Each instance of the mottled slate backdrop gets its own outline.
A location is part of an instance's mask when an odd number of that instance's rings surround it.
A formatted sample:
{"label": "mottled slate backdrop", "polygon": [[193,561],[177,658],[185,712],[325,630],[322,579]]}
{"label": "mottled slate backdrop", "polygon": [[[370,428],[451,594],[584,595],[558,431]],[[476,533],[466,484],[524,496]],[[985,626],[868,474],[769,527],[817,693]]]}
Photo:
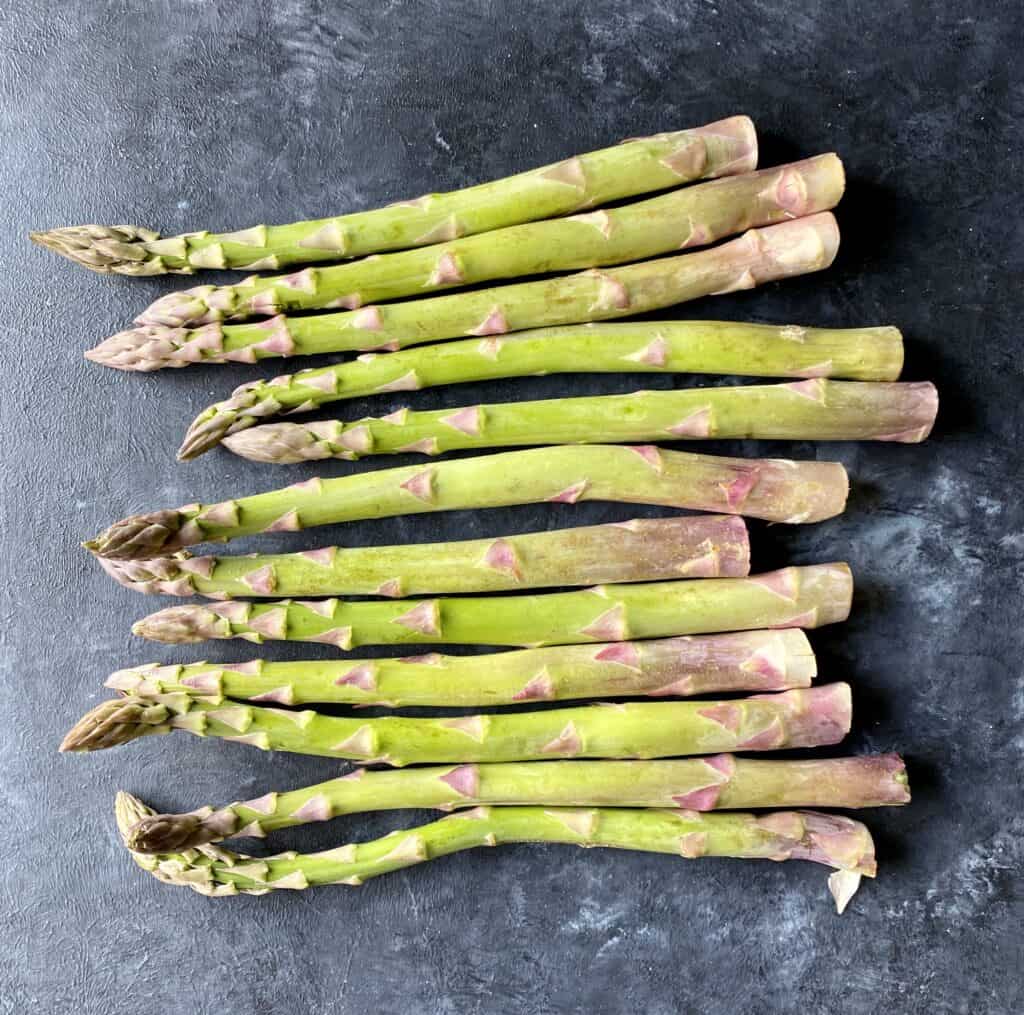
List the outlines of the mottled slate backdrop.
{"label": "mottled slate backdrop", "polygon": [[[1013,1012],[1021,1008],[1022,597],[1021,248],[1022,11],[1018,4],[777,2],[564,2],[202,3],[21,0],[0,9],[0,256],[3,468],[2,803],[7,829],[0,852],[0,1012],[538,1013]],[[160,885],[134,868],[116,840],[110,805],[119,786],[172,810],[317,780],[340,766],[173,735],[91,757],[57,757],[62,730],[98,697],[102,677],[124,661],[196,659],[136,642],[128,624],[157,603],[112,586],[76,543],[126,512],[274,486],[286,475],[214,453],[185,468],[171,459],[179,434],[196,411],[254,373],[232,366],[133,377],[85,365],[82,350],[124,324],[168,283],[95,278],[26,243],[27,229],[91,220],[142,222],[170,232],[309,217],[471,183],[634,135],[697,124],[742,110],[762,129],[764,164],[836,148],[849,167],[840,259],[828,274],[693,305],[686,314],[827,325],[894,322],[906,329],[909,379],[934,378],[944,398],[937,434],[925,447],[745,445],[744,452],[841,458],[857,483],[846,517],[799,530],[754,526],[758,565],[848,559],[860,583],[851,623],[816,634],[825,676],[852,679],[857,707],[852,751],[900,749],[908,756],[916,800],[910,809],[873,814],[882,870],[840,921],[830,909],[819,869],[528,847],[458,856],[360,888],[214,902]],[[358,524],[313,536],[356,544],[463,537],[629,517],[630,509],[585,504]],[[419,407],[720,381],[582,375],[417,393]],[[427,815],[357,816],[288,837],[296,848],[324,847]],[[210,658],[241,660],[247,646],[217,645]],[[350,404],[351,415],[399,403]]]}

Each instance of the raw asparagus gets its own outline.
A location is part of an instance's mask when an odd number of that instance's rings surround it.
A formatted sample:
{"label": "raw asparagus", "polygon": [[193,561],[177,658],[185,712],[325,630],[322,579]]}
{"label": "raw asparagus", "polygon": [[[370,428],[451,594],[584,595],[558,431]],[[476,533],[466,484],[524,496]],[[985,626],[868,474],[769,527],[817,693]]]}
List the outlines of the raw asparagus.
{"label": "raw asparagus", "polygon": [[[610,269],[399,303],[364,307],[356,311],[295,317],[278,316],[258,323],[235,325],[210,324],[194,330],[157,325],[138,326],[110,338],[87,355],[92,360],[125,369],[148,370],[200,362],[255,362],[261,358],[378,349],[393,351],[405,346],[468,335],[484,338],[479,347],[486,357],[497,358],[505,332],[629,316],[706,296],[741,289],[826,268],[834,259],[839,243],[838,226],[829,212],[757,230],[709,250]],[[326,381],[309,385],[309,392],[294,405],[335,389]],[[418,384],[414,373],[382,390],[398,390]]]}
{"label": "raw asparagus", "polygon": [[135,622],[133,633],[152,640],[173,644],[237,638],[259,643],[267,639],[324,643],[343,650],[365,645],[400,644],[474,644],[534,647],[785,627],[813,628],[847,619],[852,596],[852,577],[846,564],[822,564],[805,567],[792,567],[748,578],[691,579],[683,581],[604,586],[570,592],[488,598],[458,598],[360,602],[337,600],[286,600],[258,603],[239,601],[170,607]]}
{"label": "raw asparagus", "polygon": [[421,763],[494,762],[573,758],[650,758],[747,750],[755,751],[836,744],[849,731],[851,716],[850,685],[839,683],[727,701],[709,701],[608,704],[499,715],[480,715],[451,718],[411,718],[391,716],[361,719],[334,717],[308,710],[298,711],[241,704],[216,705],[182,693],[143,699],[129,696],[107,700],[87,713],[66,736],[60,748],[63,752],[88,752],[122,745],[142,736],[182,729],[202,737],[217,737],[254,747],[399,767]]}
{"label": "raw asparagus", "polygon": [[417,249],[376,256],[329,267],[310,267],[288,275],[249,277],[234,286],[201,286],[161,297],[135,319],[138,324],[188,328],[216,322],[325,308],[357,309],[367,304],[500,279],[624,263],[710,243],[747,229],[826,211],[838,203],[844,187],[843,165],[835,155],[823,155],[797,163],[705,183],[613,209],[519,225]]}
{"label": "raw asparagus", "polygon": [[166,237],[144,227],[86,225],[30,234],[33,240],[94,271],[130,275],[191,274],[198,268],[261,270],[431,244],[538,219],[547,218],[700,179],[749,172],[757,166],[757,142],[753,123],[746,116],[736,116],[699,128],[636,139],[504,179],[448,193],[431,194],[369,211],[278,226],[259,225],[229,233],[195,232]]}
{"label": "raw asparagus", "polygon": [[[687,810],[542,808],[538,807],[479,807],[458,812],[419,828],[394,832],[376,841],[304,855],[289,852],[259,859],[211,846],[169,854],[130,853],[136,864],[167,884],[185,886],[205,896],[261,895],[276,889],[300,889],[323,884],[359,885],[369,878],[469,848],[519,842],[553,842],[665,853],[691,859],[703,856],[727,856],[776,860],[806,859],[835,868],[827,884],[840,914],[857,890],[861,876],[876,876],[874,845],[866,826],[849,818],[810,811],[782,811],[763,814],[727,813],[705,814]],[[136,823],[154,812],[140,801],[121,791],[115,806],[119,831],[127,846]]]}
{"label": "raw asparagus", "polygon": [[259,797],[217,808],[207,806],[184,814],[152,814],[132,826],[126,842],[130,849],[145,853],[175,852],[236,836],[264,837],[274,831],[354,813],[403,808],[433,808],[445,810],[483,804],[585,807],[678,807],[693,811],[757,808],[823,807],[854,808],[903,805],[911,800],[904,763],[897,754],[797,761],[756,760],[724,754],[698,759],[658,761],[564,761],[431,767],[400,770],[355,770],[348,775],[297,790],[267,793]]}
{"label": "raw asparagus", "polygon": [[143,697],[174,693],[188,694],[218,705],[231,698],[288,705],[320,703],[397,707],[414,706],[473,707],[583,698],[688,696],[701,694],[780,690],[809,686],[817,672],[814,654],[803,630],[794,628],[608,644],[564,646],[495,653],[482,656],[445,656],[435,653],[409,657],[335,661],[271,662],[256,659],[242,664],[143,665],[115,672],[105,681],[108,688]]}
{"label": "raw asparagus", "polygon": [[178,556],[138,561],[118,561],[98,558],[105,570],[121,584],[140,592],[184,596],[199,594],[212,598],[283,596],[373,595],[392,597],[438,593],[490,592],[542,587],[642,581],[684,577],[734,577],[749,574],[749,543],[745,523],[739,517],[723,515],[631,520],[626,522],[487,539],[446,543],[357,548],[328,547],[288,554],[192,557],[184,550]]}
{"label": "raw asparagus", "polygon": [[353,460],[369,455],[415,452],[431,456],[449,451],[526,445],[740,438],[795,440],[873,440],[912,443],[926,439],[938,410],[937,391],[931,383],[864,383],[810,379],[786,384],[660,391],[474,406],[423,412],[400,409],[380,418],[368,417],[347,424],[339,420],[268,424],[247,429],[226,437],[223,444],[239,456],[264,463],[287,464],[334,458]]}
{"label": "raw asparagus", "polygon": [[539,448],[358,474],[322,480],[316,477],[275,491],[206,505],[198,503],[132,516],[115,523],[84,546],[99,556],[123,560],[152,558],[209,540],[225,541],[254,533],[294,531],[347,521],[448,510],[546,502],[569,503],[592,500],[640,503],[742,515],[792,523],[818,521],[843,512],[848,490],[848,477],[842,465],[835,462],[743,459],[707,456],[643,446],[631,447],[596,445]]}

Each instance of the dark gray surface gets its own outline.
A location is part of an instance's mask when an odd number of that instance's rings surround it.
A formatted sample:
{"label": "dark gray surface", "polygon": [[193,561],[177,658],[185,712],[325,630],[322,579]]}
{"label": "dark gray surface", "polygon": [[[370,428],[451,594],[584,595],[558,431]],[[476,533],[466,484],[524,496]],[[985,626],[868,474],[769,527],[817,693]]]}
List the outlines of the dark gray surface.
{"label": "dark gray surface", "polygon": [[[22,3],[0,11],[0,297],[3,301],[3,519],[1,795],[7,830],[0,848],[0,1011],[164,1012],[735,1013],[788,1011],[1009,1013],[1021,1010],[1021,760],[1024,533],[1020,396],[1022,32],[1019,3],[905,5],[784,2],[393,3]],[[254,371],[226,366],[132,377],[85,364],[80,352],[127,321],[169,283],[97,278],[27,244],[26,230],[83,221],[134,221],[171,231],[303,218],[467,184],[639,134],[705,122],[737,111],[753,115],[763,136],[763,164],[835,148],[845,159],[851,185],[840,212],[844,248],[829,273],[693,306],[679,314],[829,325],[896,322],[908,336],[908,379],[935,379],[943,397],[940,426],[927,446],[747,446],[746,451],[841,458],[856,482],[846,517],[803,529],[753,527],[759,564],[849,559],[860,584],[852,621],[814,636],[826,676],[852,679],[857,710],[850,750],[901,749],[909,760],[916,800],[907,810],[871,813],[882,867],[841,920],[831,910],[819,868],[520,847],[442,860],[362,887],[219,901],[161,886],[135,868],[117,842],[110,809],[115,788],[129,788],[160,807],[179,809],[324,778],[339,766],[173,735],[90,757],[57,757],[61,732],[99,697],[102,677],[124,662],[199,658],[145,646],[127,634],[130,622],[158,604],[112,586],[76,543],[124,513],[276,485],[287,475],[214,453],[185,468],[172,462],[179,435],[194,413]],[[465,536],[630,516],[630,510],[589,504],[381,522],[315,533],[316,539],[366,543]],[[641,379],[580,376],[420,393],[416,406],[632,389]],[[348,818],[280,839],[302,849],[372,835],[421,814]],[[207,656],[242,660],[245,646],[219,645]],[[645,378],[648,387],[692,384],[691,378]]]}

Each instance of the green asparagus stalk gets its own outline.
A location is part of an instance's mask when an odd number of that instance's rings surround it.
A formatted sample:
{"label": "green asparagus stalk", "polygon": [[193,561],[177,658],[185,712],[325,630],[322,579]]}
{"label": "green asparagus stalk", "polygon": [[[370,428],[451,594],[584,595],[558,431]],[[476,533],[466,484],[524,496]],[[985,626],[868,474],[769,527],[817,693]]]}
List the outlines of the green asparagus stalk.
{"label": "green asparagus stalk", "polygon": [[326,547],[291,554],[193,557],[183,550],[178,556],[139,561],[98,560],[118,583],[140,592],[183,596],[204,595],[210,598],[289,596],[376,595],[391,597],[440,593],[492,592],[544,587],[641,581],[685,577],[734,577],[749,574],[749,541],[743,519],[722,515],[633,520],[619,523],[460,542],[363,548]]}
{"label": "green asparagus stalk", "polygon": [[258,225],[230,233],[195,232],[167,237],[144,227],[86,225],[29,234],[33,240],[93,271],[138,276],[193,273],[197,268],[263,270],[425,245],[555,216],[700,179],[747,172],[756,168],[757,142],[753,123],[746,116],[737,116],[698,128],[636,139],[504,179],[448,193],[432,194],[375,210],[277,226]]}
{"label": "green asparagus stalk", "polygon": [[937,392],[931,383],[863,383],[810,379],[776,385],[687,389],[475,406],[424,412],[401,409],[382,418],[367,417],[348,424],[339,420],[268,424],[243,430],[223,439],[230,451],[250,460],[277,465],[335,458],[354,460],[368,455],[416,452],[431,456],[449,451],[525,445],[739,438],[810,440],[873,440],[912,443],[926,439],[938,410]]}
{"label": "green asparagus stalk", "polygon": [[275,831],[349,814],[403,808],[451,809],[477,805],[534,805],[568,807],[678,807],[694,811],[805,807],[855,808],[903,805],[911,800],[904,763],[897,754],[800,761],[756,760],[725,754],[710,757],[661,761],[564,761],[429,767],[400,770],[355,770],[348,775],[293,791],[267,793],[258,798],[179,814],[155,814],[140,820],[129,832],[127,847],[142,853],[177,852],[236,836],[264,837]]}
{"label": "green asparagus stalk", "polygon": [[850,687],[841,683],[726,701],[695,701],[596,705],[499,715],[481,715],[452,718],[412,718],[393,716],[359,719],[235,703],[219,706],[185,694],[143,699],[129,696],[107,700],[87,713],[66,736],[60,748],[64,752],[89,752],[125,744],[139,737],[181,729],[202,737],[216,737],[266,750],[276,750],[399,767],[419,763],[494,762],[583,758],[650,758],[747,750],[756,751],[835,744],[849,731],[851,716]]}
{"label": "green asparagus stalk", "polygon": [[661,450],[653,446],[628,447],[596,445],[540,448],[324,479],[316,478],[273,491],[207,505],[197,503],[124,518],[84,545],[98,556],[121,560],[147,559],[207,541],[225,541],[254,533],[292,531],[347,521],[448,510],[546,502],[567,503],[591,500],[649,504],[742,515],[789,523],[818,521],[843,512],[849,481],[841,463],[727,458]]}
{"label": "green asparagus stalk", "polygon": [[161,297],[135,319],[137,324],[183,327],[323,308],[357,309],[367,304],[494,280],[622,263],[707,244],[744,230],[826,211],[839,202],[844,186],[843,166],[835,155],[823,155],[797,163],[705,183],[618,208],[525,224],[425,247],[279,276],[252,276],[233,286],[200,286]]}
{"label": "green asparagus stalk", "polygon": [[133,626],[133,634],[173,645],[213,639],[315,641],[344,650],[363,645],[418,644],[474,644],[534,647],[785,627],[813,628],[847,619],[852,596],[852,577],[845,563],[788,568],[748,578],[722,578],[607,586],[554,594],[509,596],[499,600],[485,597],[359,602],[337,600],[285,600],[257,603],[239,601],[170,607],[145,617]]}
{"label": "green asparagus stalk", "polygon": [[151,697],[166,694],[188,694],[218,705],[230,698],[293,705],[321,703],[395,707],[416,706],[469,707],[514,704],[540,700],[645,696],[658,697],[792,689],[809,686],[817,672],[814,654],[803,631],[794,628],[608,644],[564,646],[495,653],[482,656],[445,656],[435,653],[411,657],[333,661],[271,662],[256,659],[242,664],[143,665],[114,672],[105,686],[132,695]]}
{"label": "green asparagus stalk", "polygon": [[[303,855],[290,852],[259,859],[208,845],[178,853],[151,855],[132,851],[133,861],[164,883],[188,887],[205,896],[261,895],[276,889],[300,889],[323,884],[359,885],[369,878],[469,848],[519,842],[560,843],[628,849],[677,855],[689,859],[705,856],[729,856],[748,859],[806,859],[836,868],[827,883],[840,914],[856,891],[862,876],[876,876],[874,845],[866,826],[849,818],[810,811],[781,811],[764,814],[732,813],[701,814],[690,810],[541,808],[537,807],[476,807],[407,831],[397,831],[371,842]],[[136,823],[154,812],[139,800],[121,792],[115,806],[119,830],[127,846]]]}
{"label": "green asparagus stalk", "polygon": [[[610,269],[380,306],[367,306],[354,311],[294,317],[279,316],[257,323],[233,325],[214,323],[192,330],[161,325],[144,325],[119,333],[85,355],[92,360],[115,367],[145,371],[200,362],[255,362],[261,358],[380,349],[391,351],[407,346],[468,335],[482,338],[478,347],[485,357],[497,360],[504,343],[500,336],[511,331],[625,317],[710,295],[746,288],[827,268],[838,250],[839,234],[834,217],[828,212],[757,230],[709,250]],[[293,406],[335,390],[330,371],[303,379],[315,381]],[[418,373],[407,372],[382,391],[419,386]],[[282,382],[279,395],[286,400],[295,393]],[[660,347],[657,343],[644,359],[658,359]]]}

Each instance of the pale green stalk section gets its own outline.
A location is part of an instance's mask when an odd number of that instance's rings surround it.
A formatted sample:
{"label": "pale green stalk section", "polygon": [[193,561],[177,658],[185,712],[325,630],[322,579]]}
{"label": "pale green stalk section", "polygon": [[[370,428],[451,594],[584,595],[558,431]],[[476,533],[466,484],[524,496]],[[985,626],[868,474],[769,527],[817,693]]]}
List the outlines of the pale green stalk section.
{"label": "pale green stalk section", "polygon": [[30,234],[33,240],[94,271],[139,276],[191,273],[197,269],[224,268],[263,270],[424,245],[571,212],[700,179],[747,172],[756,168],[757,142],[753,123],[746,116],[737,116],[698,128],[639,138],[510,177],[448,193],[436,193],[373,210],[284,225],[258,225],[227,233],[200,231],[161,238],[157,232],[137,226],[79,226]]}
{"label": "pale green stalk section", "polygon": [[368,455],[416,452],[431,456],[450,451],[527,445],[744,438],[779,440],[870,440],[915,443],[927,438],[939,407],[936,389],[931,383],[864,383],[810,379],[778,385],[689,389],[469,406],[461,408],[419,412],[403,409],[381,418],[372,417],[346,423],[339,420],[268,424],[243,430],[224,439],[227,448],[247,459],[276,465],[334,458],[353,460]]}

